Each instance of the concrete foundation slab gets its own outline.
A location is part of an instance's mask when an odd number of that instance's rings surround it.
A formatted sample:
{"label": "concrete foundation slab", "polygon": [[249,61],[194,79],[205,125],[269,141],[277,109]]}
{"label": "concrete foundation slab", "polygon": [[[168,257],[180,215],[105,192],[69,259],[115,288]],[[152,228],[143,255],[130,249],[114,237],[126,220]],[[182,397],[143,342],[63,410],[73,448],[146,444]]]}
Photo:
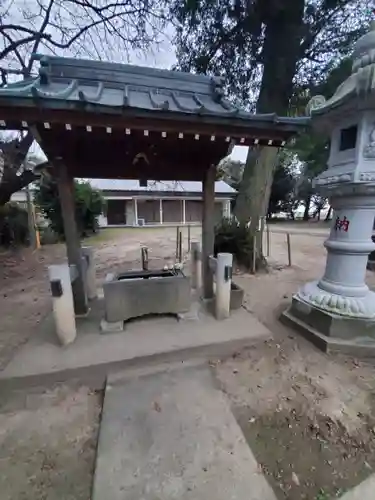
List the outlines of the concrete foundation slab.
{"label": "concrete foundation slab", "polygon": [[54,333],[53,319],[50,315],[40,325],[39,333],[31,338],[17,353],[11,362],[0,374],[0,380],[11,379],[14,383],[18,378],[20,385],[25,378],[35,377],[36,383],[42,383],[42,378],[59,381],[76,375],[83,376],[82,370],[91,370],[95,373],[100,372],[104,378],[109,368],[142,365],[153,362],[185,360],[195,357],[208,359],[228,355],[244,347],[250,346],[259,341],[271,338],[271,332],[250,313],[241,308],[224,321],[218,321],[201,310],[196,321],[179,321],[174,317],[151,317],[128,322],[124,332],[114,333],[103,335],[100,331],[100,323],[104,315],[104,304],[102,299],[97,299],[93,304],[88,318],[77,319],[77,337],[75,342],[67,347],[60,347]]}
{"label": "concrete foundation slab", "polygon": [[355,327],[353,330],[353,337],[350,339],[330,336],[322,333],[318,329],[311,326],[311,317],[309,318],[309,322],[303,320],[300,314],[296,313],[294,308],[290,307],[282,313],[280,320],[285,324],[296,330],[304,336],[320,349],[326,352],[339,352],[359,357],[375,357],[375,343],[374,339],[367,337],[357,337]]}
{"label": "concrete foundation slab", "polygon": [[244,500],[277,500],[268,484],[248,446],[241,431],[232,414],[225,396],[215,388],[209,370],[205,368],[188,368],[126,381],[117,378],[108,380],[103,409],[93,490],[93,500],[108,498],[112,500],[189,500]]}
{"label": "concrete foundation slab", "polygon": [[293,297],[291,307],[291,311],[294,316],[326,336],[351,341],[356,341],[375,342],[375,320],[366,319],[341,315],[317,308],[300,300],[299,297]]}

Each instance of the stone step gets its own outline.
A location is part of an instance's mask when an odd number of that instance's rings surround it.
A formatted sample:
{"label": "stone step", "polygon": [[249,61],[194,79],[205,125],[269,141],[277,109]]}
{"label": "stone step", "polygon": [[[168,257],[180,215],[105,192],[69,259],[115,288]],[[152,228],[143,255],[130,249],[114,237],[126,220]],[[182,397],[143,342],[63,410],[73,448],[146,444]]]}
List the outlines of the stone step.
{"label": "stone step", "polygon": [[105,395],[94,479],[92,500],[194,500],[277,500],[260,469],[231,411],[225,395],[215,387],[210,371],[205,367],[193,366],[188,368],[172,370],[124,380],[119,374],[109,378]]}
{"label": "stone step", "polygon": [[54,336],[53,325],[49,322],[39,335],[33,336],[28,343],[23,346],[5,369],[0,374],[0,390],[10,387],[14,389],[18,387],[64,382],[73,378],[78,378],[87,383],[94,383],[96,387],[103,386],[107,375],[110,371],[153,364],[182,361],[195,358],[210,360],[228,356],[237,351],[272,338],[271,332],[251,314],[241,308],[224,321],[218,321],[208,315],[199,320],[187,319],[181,321],[165,317],[141,320],[130,323],[124,332],[102,335],[99,330],[100,318],[93,317],[86,320],[79,329],[76,341],[65,349],[50,340]]}

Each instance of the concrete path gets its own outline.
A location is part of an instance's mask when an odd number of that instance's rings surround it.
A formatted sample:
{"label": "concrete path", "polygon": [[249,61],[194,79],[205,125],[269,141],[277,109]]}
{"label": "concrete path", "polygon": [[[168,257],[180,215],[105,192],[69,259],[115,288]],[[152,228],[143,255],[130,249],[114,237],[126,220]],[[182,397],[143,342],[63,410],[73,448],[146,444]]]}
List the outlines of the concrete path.
{"label": "concrete path", "polygon": [[375,496],[375,474],[372,474],[369,478],[342,496],[339,500],[374,500]]}
{"label": "concrete path", "polygon": [[129,380],[110,378],[107,384],[100,433],[92,500],[205,500],[276,500],[274,493],[261,472],[232,414],[225,396],[216,388],[208,368],[202,367],[179,369]]}

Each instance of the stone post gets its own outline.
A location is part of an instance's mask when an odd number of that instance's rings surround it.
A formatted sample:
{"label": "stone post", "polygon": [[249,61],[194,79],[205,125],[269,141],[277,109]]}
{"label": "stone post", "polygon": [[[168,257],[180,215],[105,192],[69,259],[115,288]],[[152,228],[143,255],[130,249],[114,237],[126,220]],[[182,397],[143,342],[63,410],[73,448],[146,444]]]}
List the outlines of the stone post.
{"label": "stone post", "polygon": [[219,253],[217,256],[216,275],[215,273],[216,281],[215,312],[216,319],[224,319],[229,317],[230,313],[230,305],[231,289],[232,275],[233,255],[229,253]]}
{"label": "stone post", "polygon": [[51,287],[53,306],[53,311],[56,333],[62,345],[67,345],[74,341],[76,337],[76,328],[74,306],[71,282],[70,269],[68,264],[62,264],[60,265],[52,265],[48,267],[49,278]]}

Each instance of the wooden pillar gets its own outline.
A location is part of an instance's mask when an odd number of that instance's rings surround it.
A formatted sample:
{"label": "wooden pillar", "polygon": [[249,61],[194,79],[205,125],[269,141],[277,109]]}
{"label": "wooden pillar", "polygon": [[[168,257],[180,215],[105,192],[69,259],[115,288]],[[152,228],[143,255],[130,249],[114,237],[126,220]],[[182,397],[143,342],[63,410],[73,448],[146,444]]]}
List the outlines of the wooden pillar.
{"label": "wooden pillar", "polygon": [[75,217],[74,180],[69,174],[65,165],[59,162],[55,167],[57,178],[58,189],[62,213],[67,253],[69,265],[75,265],[78,272],[78,277],[72,282],[72,287],[75,315],[81,315],[86,314],[88,309],[84,278],[84,274],[81,249],[80,238]]}
{"label": "wooden pillar", "polygon": [[137,226],[138,226],[138,209],[137,198],[134,198],[134,225]]}
{"label": "wooden pillar", "polygon": [[186,202],[185,198],[183,199],[182,200],[182,218],[183,220],[182,219],[183,224],[186,224]]}
{"label": "wooden pillar", "polygon": [[203,182],[203,207],[202,230],[202,265],[203,287],[203,299],[209,299],[213,297],[213,275],[209,265],[209,255],[213,255],[214,251],[214,213],[215,191],[216,166],[212,166],[205,172],[205,176]]}
{"label": "wooden pillar", "polygon": [[163,201],[160,197],[159,202],[159,220],[160,224],[163,224]]}

